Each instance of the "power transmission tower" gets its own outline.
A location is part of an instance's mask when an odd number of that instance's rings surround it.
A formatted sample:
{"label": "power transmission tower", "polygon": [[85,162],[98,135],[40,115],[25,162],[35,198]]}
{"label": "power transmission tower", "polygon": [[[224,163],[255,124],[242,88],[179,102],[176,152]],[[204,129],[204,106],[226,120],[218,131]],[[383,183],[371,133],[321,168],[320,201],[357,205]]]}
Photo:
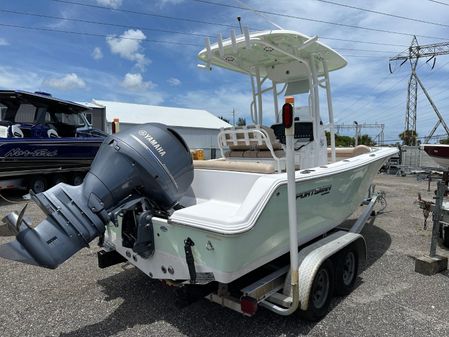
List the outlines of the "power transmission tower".
{"label": "power transmission tower", "polygon": [[400,67],[408,60],[411,66],[411,74],[409,79],[407,97],[405,121],[405,128],[404,132],[410,132],[414,134],[413,141],[415,143],[410,145],[416,145],[416,126],[417,104],[418,84],[421,88],[436,114],[439,119],[429,134],[424,141],[425,144],[431,139],[434,133],[440,124],[442,125],[449,137],[449,129],[435,104],[416,73],[417,65],[420,58],[428,58],[426,64],[433,60],[432,69],[434,68],[436,60],[436,56],[449,54],[449,42],[424,45],[419,45],[416,36],[414,36],[411,44],[407,51],[399,54],[394,57],[390,58],[389,68],[391,73],[393,72],[390,64],[394,61],[401,61]]}

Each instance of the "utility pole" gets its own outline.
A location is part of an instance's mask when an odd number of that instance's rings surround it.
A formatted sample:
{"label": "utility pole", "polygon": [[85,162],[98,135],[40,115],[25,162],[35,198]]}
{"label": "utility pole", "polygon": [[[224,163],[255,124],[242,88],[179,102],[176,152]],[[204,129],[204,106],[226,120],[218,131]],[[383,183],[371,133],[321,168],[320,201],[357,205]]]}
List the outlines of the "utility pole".
{"label": "utility pole", "polygon": [[352,122],[354,123],[355,127],[355,147],[358,146],[359,130],[359,126],[357,121]]}
{"label": "utility pole", "polygon": [[407,51],[390,58],[389,68],[391,73],[393,72],[391,66],[392,62],[401,61],[400,66],[402,66],[406,61],[410,61],[411,71],[408,85],[405,120],[405,128],[404,132],[412,132],[415,137],[413,137],[414,143],[411,145],[416,145],[416,134],[417,106],[418,84],[421,88],[436,114],[438,118],[438,120],[436,124],[424,141],[427,144],[440,124],[442,125],[449,137],[449,129],[442,116],[417,74],[416,71],[419,58],[427,58],[426,63],[433,62],[432,69],[434,68],[437,56],[449,54],[449,42],[445,42],[425,45],[419,45],[416,36],[414,36],[411,44]]}

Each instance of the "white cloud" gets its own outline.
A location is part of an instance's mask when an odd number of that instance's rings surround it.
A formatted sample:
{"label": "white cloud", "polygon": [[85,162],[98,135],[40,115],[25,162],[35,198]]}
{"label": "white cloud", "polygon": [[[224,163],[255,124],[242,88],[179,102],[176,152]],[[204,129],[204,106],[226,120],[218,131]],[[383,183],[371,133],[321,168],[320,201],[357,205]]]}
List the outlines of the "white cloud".
{"label": "white cloud", "polygon": [[177,86],[181,85],[182,81],[177,78],[172,77],[167,80],[168,84],[172,86]]}
{"label": "white cloud", "polygon": [[[58,97],[62,97],[74,101],[89,101],[93,98],[101,100],[112,100],[126,102],[133,102],[142,104],[159,105],[164,103],[167,94],[156,89],[148,90],[123,90],[122,84],[123,79],[119,78],[108,72],[98,71],[94,69],[83,68],[79,68],[77,72],[79,76],[83,78],[90,90],[79,93],[72,91],[68,91],[64,94],[58,93]],[[26,69],[21,65],[14,67],[0,65],[0,89],[18,89],[30,91],[46,91],[53,92],[46,85],[45,78],[61,78],[65,75],[56,72],[39,69]],[[151,89],[155,86],[152,82],[147,82],[147,88]]]}
{"label": "white cloud", "polygon": [[95,47],[91,54],[94,59],[97,60],[101,59],[103,58],[103,54],[102,51],[99,47]]}
{"label": "white cloud", "polygon": [[112,53],[116,54],[125,59],[136,62],[137,67],[144,71],[145,66],[151,62],[142,52],[142,48],[141,44],[146,38],[145,34],[140,30],[135,30],[131,29],[126,31],[120,36],[108,36],[106,39]]}
{"label": "white cloud", "polygon": [[130,90],[142,91],[142,90],[155,88],[154,87],[156,86],[153,82],[149,81],[144,81],[142,75],[139,73],[127,73],[121,83],[122,86]]}
{"label": "white cloud", "polygon": [[[232,120],[232,112],[234,109],[236,113],[235,116],[236,120],[240,117],[245,118],[249,124],[253,124],[249,114],[249,110],[251,99],[251,92],[249,88],[244,88],[243,86],[233,87],[223,86],[215,89],[207,90],[193,90],[177,96],[173,99],[178,106],[191,108],[204,109],[212,113],[217,116],[222,116],[228,120]],[[267,116],[267,123],[271,124],[273,118],[271,113]],[[267,106],[270,104],[267,100]]]}
{"label": "white cloud", "polygon": [[83,79],[81,79],[78,75],[74,73],[70,73],[62,77],[56,77],[45,80],[43,84],[47,85],[50,87],[57,89],[64,90],[68,90],[80,88],[84,88],[86,85]]}
{"label": "white cloud", "polygon": [[0,38],[0,46],[8,46],[9,44],[9,43],[6,39],[2,38]]}
{"label": "white cloud", "polygon": [[184,2],[184,0],[159,0],[159,6],[162,7],[166,5],[176,5]]}
{"label": "white cloud", "polygon": [[42,77],[34,72],[29,71],[25,71],[19,68],[6,67],[0,66],[0,88],[7,89],[18,89],[34,91],[39,89],[38,87],[42,81]]}
{"label": "white cloud", "polygon": [[122,4],[122,0],[96,0],[96,2],[100,5],[116,9],[120,7]]}

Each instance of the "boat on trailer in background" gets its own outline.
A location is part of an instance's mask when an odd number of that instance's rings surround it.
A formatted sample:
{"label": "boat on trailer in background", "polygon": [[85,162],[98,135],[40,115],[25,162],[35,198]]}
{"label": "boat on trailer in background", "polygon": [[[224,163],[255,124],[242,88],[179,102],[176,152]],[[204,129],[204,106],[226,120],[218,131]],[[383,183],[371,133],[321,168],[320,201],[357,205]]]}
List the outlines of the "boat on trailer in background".
{"label": "boat on trailer in background", "polygon": [[69,181],[76,184],[80,184],[84,175],[89,169],[91,163],[106,134],[100,130],[91,127],[83,113],[91,109],[80,104],[52,97],[50,94],[40,92],[34,93],[17,90],[0,90],[0,187],[16,186],[27,186],[37,193],[45,190],[49,184],[61,181]]}
{"label": "boat on trailer in background", "polygon": [[439,165],[445,168],[449,168],[449,144],[422,144],[420,147]]}
{"label": "boat on trailer in background", "polygon": [[[250,33],[246,28],[240,37],[232,31],[229,39],[223,40],[219,35],[217,43],[212,44],[206,38],[206,47],[198,55],[205,68],[219,67],[241,73],[249,78],[252,90],[251,115],[254,125],[222,129],[218,137],[222,158],[214,160],[192,161],[184,142],[172,129],[156,124],[142,125],[107,138],[100,149],[82,186],[72,187],[62,184],[33,197],[49,216],[33,230],[23,219],[23,214],[11,214],[5,220],[11,230],[16,232],[18,240],[0,247],[0,256],[53,269],[99,235],[102,248],[98,255],[99,267],[106,267],[126,260],[151,277],[178,288],[180,296],[186,303],[195,298],[204,297],[248,315],[253,315],[259,305],[282,315],[288,315],[299,309],[307,319],[317,320],[326,314],[334,291],[340,295],[351,291],[366,255],[366,244],[360,232],[381,194],[371,194],[364,212],[349,231],[337,228],[366,200],[373,179],[384,162],[398,151],[394,148],[360,148],[351,153],[345,150],[345,159],[337,161],[329,73],[346,66],[345,58],[316,39],[294,31],[278,30]],[[320,114],[319,88],[324,88],[330,124],[324,126]],[[290,96],[303,95],[309,107],[306,113],[296,114]],[[325,128],[331,132],[331,155],[328,159]],[[267,109],[262,95],[272,93],[273,106]],[[270,127],[262,124],[269,119],[265,110],[272,111],[274,124]],[[284,104],[280,103],[281,95],[289,96]],[[110,162],[117,163],[111,170]]]}

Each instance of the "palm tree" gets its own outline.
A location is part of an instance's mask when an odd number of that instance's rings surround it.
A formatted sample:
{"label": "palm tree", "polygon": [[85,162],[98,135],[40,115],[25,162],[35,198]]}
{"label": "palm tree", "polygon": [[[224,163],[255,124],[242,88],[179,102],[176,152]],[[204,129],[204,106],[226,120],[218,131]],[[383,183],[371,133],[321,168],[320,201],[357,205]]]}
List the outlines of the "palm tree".
{"label": "palm tree", "polygon": [[239,117],[237,121],[237,124],[235,125],[240,126],[245,126],[246,124],[246,119],[242,117]]}
{"label": "palm tree", "polygon": [[400,134],[399,135],[400,139],[403,141],[403,145],[410,145],[408,146],[416,145],[417,141],[417,135],[416,131],[412,130],[406,130]]}

